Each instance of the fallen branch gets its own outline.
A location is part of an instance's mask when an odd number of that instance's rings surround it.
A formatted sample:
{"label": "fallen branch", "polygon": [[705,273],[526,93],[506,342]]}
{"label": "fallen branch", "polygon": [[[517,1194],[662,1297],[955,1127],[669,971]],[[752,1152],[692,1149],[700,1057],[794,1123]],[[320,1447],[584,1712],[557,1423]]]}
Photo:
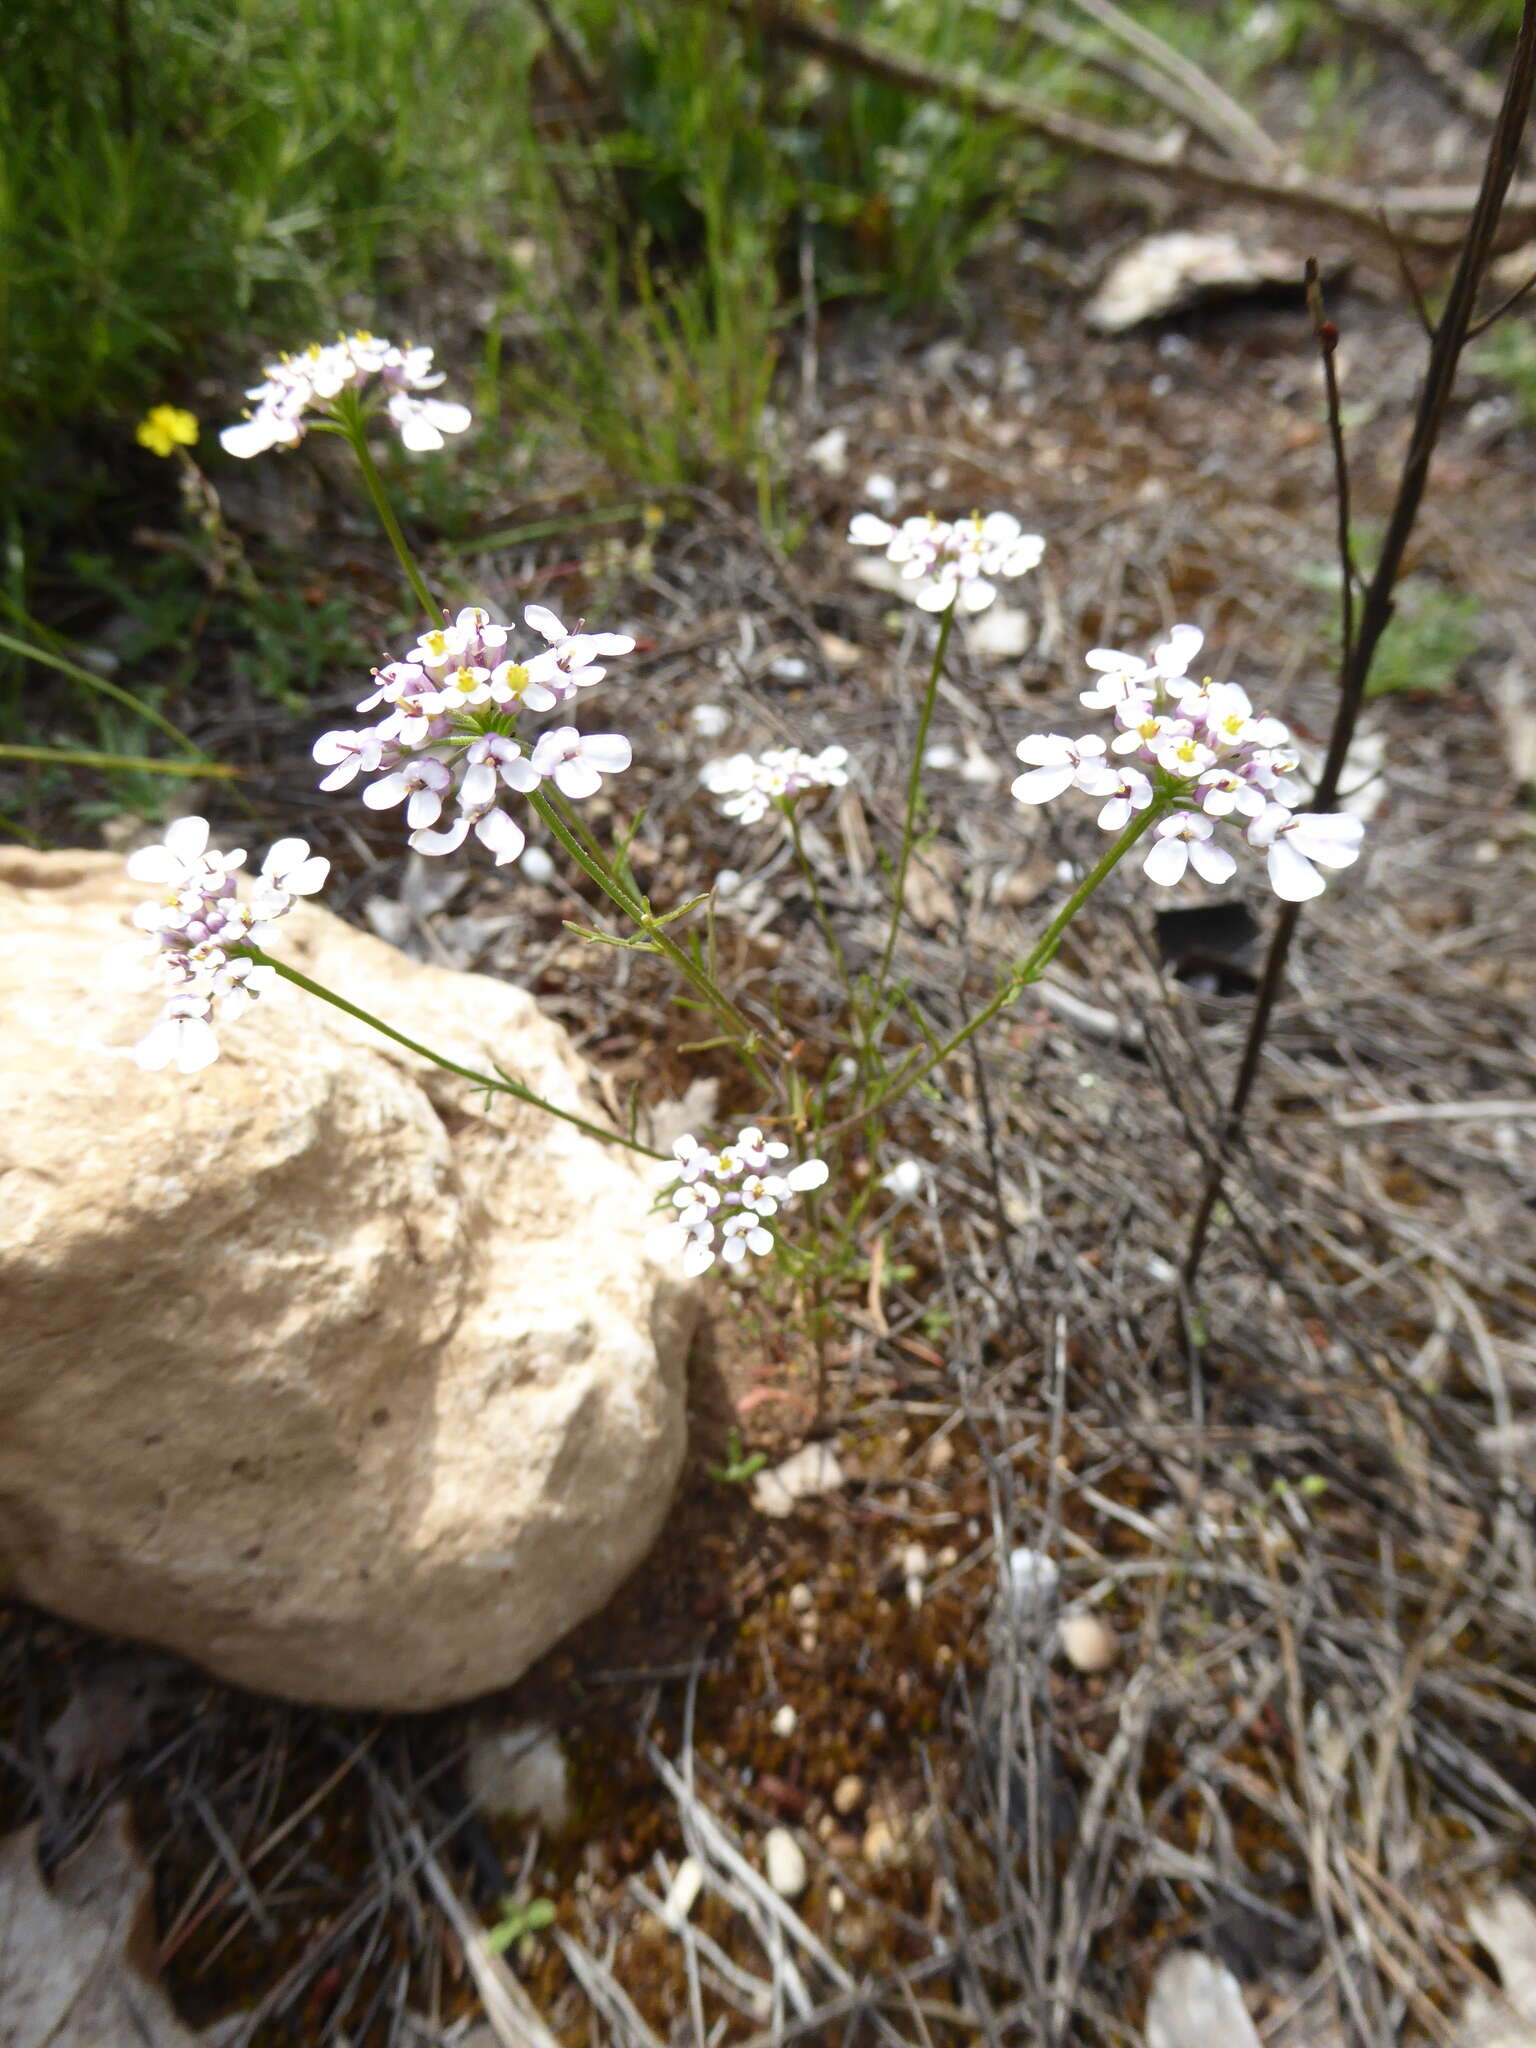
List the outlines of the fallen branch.
{"label": "fallen branch", "polygon": [[[1340,221],[1376,245],[1391,249],[1398,240],[1429,250],[1453,252],[1461,243],[1478,200],[1477,188],[1466,186],[1387,187],[1375,192],[1309,176],[1295,164],[1237,166],[1184,157],[1166,161],[1154,158],[1125,131],[1068,112],[1022,89],[985,78],[977,70],[928,64],[877,39],[840,29],[791,0],[716,0],[717,6],[766,35],[810,51],[842,67],[1041,138],[1065,150],[1217,196]],[[1536,220],[1536,182],[1510,186],[1494,248],[1523,240]]]}
{"label": "fallen branch", "polygon": [[1234,147],[1235,137],[1207,105],[1201,104],[1175,81],[1132,56],[1116,52],[1088,30],[1073,25],[1042,8],[1017,4],[1017,0],[966,0],[971,10],[997,25],[1028,33],[1054,46],[1162,107],[1172,118],[1198,132],[1226,157],[1241,156],[1244,150]]}
{"label": "fallen branch", "polygon": [[1326,0],[1333,12],[1346,22],[1369,29],[1408,55],[1457,110],[1483,125],[1490,126],[1497,120],[1501,100],[1500,89],[1430,32],[1422,22],[1392,0]]}

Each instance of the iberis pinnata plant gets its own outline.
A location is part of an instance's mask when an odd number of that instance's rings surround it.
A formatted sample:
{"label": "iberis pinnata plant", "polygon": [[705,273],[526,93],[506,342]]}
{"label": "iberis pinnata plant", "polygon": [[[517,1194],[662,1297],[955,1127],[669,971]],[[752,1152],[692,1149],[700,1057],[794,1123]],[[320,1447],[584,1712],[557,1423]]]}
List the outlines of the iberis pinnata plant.
{"label": "iberis pinnata plant", "polygon": [[1023,804],[1042,804],[1072,789],[1103,801],[1097,823],[1107,831],[1122,832],[1137,813],[1159,806],[1143,871],[1157,884],[1175,886],[1190,868],[1209,884],[1225,884],[1237,870],[1234,855],[1217,839],[1220,828],[1240,832],[1250,846],[1266,854],[1270,885],[1281,899],[1298,903],[1320,894],[1326,885],[1318,867],[1342,869],[1358,858],[1364,827],[1352,814],[1300,811],[1299,763],[1288,728],[1278,718],[1256,711],[1241,686],[1187,674],[1204,641],[1200,630],[1179,624],[1147,660],[1113,649],[1092,649],[1085,660],[1099,678],[1079,699],[1087,708],[1113,711],[1118,730],[1112,739],[1044,734],[1025,737],[1015,750],[1027,770],[1012,783],[1012,795]]}
{"label": "iberis pinnata plant", "polygon": [[383,711],[373,725],[324,733],[313,745],[314,759],[329,770],[319,785],[330,792],[360,777],[378,776],[361,790],[364,805],[380,810],[404,807],[410,847],[432,857],[457,852],[472,831],[500,866],[519,857],[527,841],[523,829],[504,806],[509,794],[529,795],[549,780],[564,797],[577,801],[597,793],[604,778],[631,766],[632,745],[621,733],[583,734],[569,724],[544,730],[526,752],[517,735],[520,714],[548,712],[569,705],[607,675],[602,661],[634,651],[628,635],[569,630],[554,613],[538,605],[526,607],[523,621],[546,645],[522,661],[511,656],[509,629],[478,607],[463,608],[451,623],[427,631],[405,656],[374,670],[373,687],[357,706],[361,712]]}
{"label": "iberis pinnata plant", "polygon": [[365,332],[355,332],[326,345],[315,344],[263,366],[263,381],[245,394],[254,402],[245,419],[221,431],[220,441],[228,454],[248,459],[276,447],[296,445],[303,438],[310,413],[326,413],[344,392],[354,393],[359,399],[382,399],[384,411],[407,449],[418,452],[442,449],[445,435],[463,433],[472,422],[465,406],[426,395],[442,385],[444,374],[434,370],[431,347],[401,347]]}
{"label": "iberis pinnata plant", "polygon": [[977,613],[987,608],[997,595],[996,581],[1018,578],[1037,567],[1045,551],[1042,537],[1024,532],[1020,522],[1012,513],[997,511],[948,522],[929,515],[912,516],[895,527],[874,513],[860,512],[851,521],[848,538],[853,544],[883,548],[888,561],[899,566],[902,578],[914,582],[913,601],[924,611],[943,613],[955,606],[962,612]]}
{"label": "iberis pinnata plant", "polygon": [[766,1138],[757,1126],[741,1128],[734,1142],[716,1150],[701,1145],[690,1133],[678,1139],[672,1147],[680,1178],[671,1198],[678,1216],[659,1233],[666,1247],[681,1258],[683,1272],[691,1277],[707,1270],[718,1256],[729,1265],[740,1262],[748,1252],[764,1257],[776,1247],[769,1221],[792,1204],[797,1196],[823,1186],[829,1177],[825,1162],[809,1158],[781,1173],[774,1164],[789,1157],[787,1144]]}
{"label": "iberis pinnata plant", "polygon": [[126,863],[131,878],[155,886],[160,893],[137,908],[133,921],[151,935],[147,947],[168,990],[159,1020],[133,1049],[137,1065],[150,1072],[173,1066],[182,1074],[196,1073],[218,1059],[219,1043],[211,1020],[232,1021],[272,986],[277,970],[254,960],[250,949],[264,945],[274,924],[299,898],[317,893],[325,883],[330,862],[310,854],[305,840],[281,839],[269,849],[250,900],[239,898],[237,874],[247,858],[243,848],[223,853],[209,850],[210,825],[201,817],[187,816],[168,827],[163,843],[135,851]]}
{"label": "iberis pinnata plant", "polygon": [[793,747],[771,749],[757,757],[744,753],[710,762],[699,777],[704,786],[722,799],[719,808],[722,814],[750,825],[758,823],[772,808],[782,809],[810,791],[847,785],[847,748],[833,744],[812,755]]}
{"label": "iberis pinnata plant", "polygon": [[[700,777],[726,816],[751,827],[779,812],[846,998],[844,1060],[805,1062],[774,994],[742,1000],[720,984],[712,890],[663,912],[653,907],[623,845],[607,850],[577,809],[633,761],[628,737],[579,730],[574,708],[636,644],[628,634],[590,632],[535,604],[523,611],[529,646],[479,605],[444,613],[392,510],[366,438],[369,417],[383,410],[409,449],[433,449],[471,424],[466,408],[438,399],[432,352],[355,334],[268,365],[247,419],[220,437],[237,457],[297,443],[309,428],[345,436],[426,629],[402,656],[383,659],[357,709],[366,722],[322,734],[312,749],[327,792],[355,785],[369,809],[401,812],[409,847],[429,857],[458,854],[472,837],[501,865],[520,858],[527,840],[510,799],[520,798],[592,886],[604,925],[569,927],[590,941],[664,959],[677,978],[680,1002],[710,1019],[699,1049],[730,1048],[786,1133],[856,1129],[871,1151],[886,1134],[879,1112],[925,1082],[1045,972],[1074,916],[1142,839],[1146,874],[1169,886],[1189,872],[1220,885],[1237,870],[1223,832],[1264,853],[1275,892],[1295,903],[1322,891],[1320,869],[1347,867],[1361,848],[1360,820],[1302,809],[1292,735],[1234,684],[1190,675],[1203,635],[1178,625],[1147,660],[1109,648],[1091,651],[1085,706],[1114,714],[1113,736],[1037,734],[1020,741],[1016,800],[1039,805],[1074,788],[1094,798],[1112,843],[1058,904],[1030,951],[1000,974],[995,991],[942,1037],[897,965],[909,867],[920,838],[925,748],[956,615],[984,611],[1004,584],[1037,568],[1045,543],[1006,511],[888,521],[868,511],[852,519],[850,542],[883,550],[918,607],[939,617],[913,735],[882,950],[845,951],[799,829],[800,802],[850,779],[847,748],[779,748],[710,762]],[[206,822],[189,817],[129,861],[129,872],[160,892],[137,912],[167,990],[160,1018],[134,1050],[140,1067],[196,1073],[219,1055],[216,1028],[282,979],[347,1012],[489,1095],[506,1094],[661,1163],[671,1173],[664,1235],[689,1276],[780,1251],[779,1219],[829,1178],[828,1164],[751,1125],[718,1149],[684,1136],[668,1154],[540,1096],[507,1071],[479,1072],[410,1039],[265,950],[274,922],[324,883],[329,866],[295,838],[274,845],[244,899],[237,884],[245,853],[212,851]],[[825,1275],[853,1271],[863,1200],[839,1204],[833,1238],[816,1237],[815,1316]],[[188,446],[196,425],[161,407],[140,435],[158,453]],[[919,1162],[903,1161],[875,1184],[898,1201],[915,1198],[924,1185]]]}

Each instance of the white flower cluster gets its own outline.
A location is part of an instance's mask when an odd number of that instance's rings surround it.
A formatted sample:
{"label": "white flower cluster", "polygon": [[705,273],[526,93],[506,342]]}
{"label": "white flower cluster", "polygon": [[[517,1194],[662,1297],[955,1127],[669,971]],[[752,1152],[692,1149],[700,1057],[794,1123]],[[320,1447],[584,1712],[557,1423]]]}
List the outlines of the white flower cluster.
{"label": "white flower cluster", "polygon": [[247,858],[242,848],[224,854],[208,850],[209,828],[206,820],[190,815],[171,824],[162,844],[141,849],[128,858],[129,876],[154,886],[162,893],[137,908],[134,922],[152,935],[149,948],[169,989],[159,1020],[134,1048],[135,1062],[147,1072],[173,1066],[183,1075],[197,1072],[217,1059],[220,1047],[211,1021],[216,1007],[221,1021],[232,1021],[274,982],[275,970],[252,960],[245,948],[265,945],[273,922],[291,909],[295,898],[315,894],[325,882],[330,862],[310,854],[306,841],[291,837],[274,843],[264,860],[255,894],[248,903],[238,899],[236,874]]}
{"label": "white flower cluster", "polygon": [[1099,736],[1032,735],[1015,750],[1027,770],[1012,783],[1013,797],[1024,803],[1044,803],[1073,787],[1104,802],[1097,821],[1103,829],[1118,832],[1156,799],[1175,807],[1155,824],[1143,870],[1157,883],[1172,887],[1191,868],[1208,883],[1224,884],[1237,869],[1233,854],[1215,841],[1219,822],[1241,830],[1249,845],[1266,853],[1270,885],[1283,900],[1300,902],[1320,894],[1326,885],[1317,867],[1343,868],[1358,858],[1363,822],[1348,814],[1298,812],[1297,758],[1288,728],[1271,715],[1256,713],[1244,689],[1233,683],[1191,679],[1187,672],[1204,642],[1199,628],[1179,624],[1146,662],[1116,649],[1094,649],[1085,658],[1100,679],[1079,700],[1089,708],[1113,710],[1119,731],[1107,747]]}
{"label": "white flower cluster", "polygon": [[1009,512],[999,511],[946,522],[931,515],[908,517],[898,528],[873,513],[861,512],[850,522],[849,539],[852,544],[884,548],[887,559],[900,567],[902,578],[915,582],[914,601],[923,610],[940,614],[956,603],[961,611],[974,614],[987,608],[997,595],[996,580],[1014,579],[1034,569],[1043,557],[1044,543],[1040,536],[1023,532],[1020,521]]}
{"label": "white flower cluster", "polygon": [[793,747],[772,749],[757,757],[743,753],[709,763],[702,772],[701,781],[714,794],[724,799],[719,806],[722,813],[749,825],[759,822],[771,807],[786,804],[812,789],[844,786],[847,782],[847,749],[832,744],[813,756]]}
{"label": "white flower cluster", "polygon": [[741,1261],[749,1251],[760,1256],[771,1253],[775,1240],[766,1223],[798,1195],[822,1186],[829,1176],[823,1161],[807,1159],[783,1173],[774,1170],[774,1162],[787,1157],[789,1148],[782,1142],[765,1139],[759,1127],[744,1127],[733,1143],[717,1151],[701,1146],[691,1134],[677,1139],[672,1148],[679,1165],[680,1183],[671,1197],[679,1215],[661,1234],[668,1251],[681,1254],[682,1270],[688,1278],[701,1274],[716,1262],[716,1232],[720,1235],[718,1256],[730,1265]]}
{"label": "white flower cluster", "polygon": [[471,413],[460,404],[422,396],[443,384],[443,373],[434,371],[431,347],[402,348],[362,331],[325,345],[315,344],[263,366],[263,382],[245,393],[254,403],[245,419],[221,431],[220,440],[228,454],[249,459],[275,447],[297,445],[306,430],[305,414],[324,409],[347,388],[361,392],[371,378],[377,377],[386,412],[406,448],[417,452],[441,449],[445,435],[463,433],[471,423]]}
{"label": "white flower cluster", "polygon": [[380,776],[361,791],[364,804],[378,810],[404,805],[410,846],[424,855],[446,855],[459,849],[472,831],[500,865],[518,858],[526,845],[524,831],[502,805],[507,791],[528,794],[548,779],[570,800],[596,794],[604,777],[630,767],[632,746],[620,733],[584,735],[569,725],[544,731],[526,755],[514,735],[520,711],[544,712],[569,703],[607,674],[600,660],[633,652],[634,641],[624,634],[586,634],[580,621],[572,632],[547,607],[529,606],[523,620],[547,645],[524,663],[508,655],[509,629],[475,606],[460,611],[453,623],[427,632],[402,660],[391,660],[374,672],[374,687],[357,707],[364,713],[387,707],[374,725],[325,733],[314,743],[313,758],[329,770],[319,787],[336,791],[360,776]]}

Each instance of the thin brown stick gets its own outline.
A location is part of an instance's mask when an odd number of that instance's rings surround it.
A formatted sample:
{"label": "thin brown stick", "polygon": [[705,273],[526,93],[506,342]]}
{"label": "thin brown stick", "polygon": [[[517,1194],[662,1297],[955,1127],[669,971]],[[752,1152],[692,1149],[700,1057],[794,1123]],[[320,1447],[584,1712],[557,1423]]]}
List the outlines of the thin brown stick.
{"label": "thin brown stick", "polygon": [[1206,138],[1223,156],[1241,158],[1245,151],[1234,147],[1236,137],[1208,107],[1200,104],[1174,80],[1135,58],[1116,51],[1087,29],[1077,27],[1045,9],[1017,4],[1017,0],[966,0],[972,10],[999,25],[1024,31],[1069,53],[1084,64],[1134,90]]}
{"label": "thin brown stick", "polygon": [[1440,40],[1416,16],[1389,0],[1326,0],[1332,11],[1344,20],[1369,29],[1407,54],[1456,109],[1484,126],[1497,122],[1500,106],[1500,89]]}
{"label": "thin brown stick", "polygon": [[[1395,587],[1421,503],[1463,349],[1473,325],[1473,311],[1515,169],[1536,78],[1536,0],[1525,0],[1520,30],[1477,201],[1431,350],[1400,482],[1380,554],[1361,606],[1359,636],[1344,667],[1328,752],[1314,796],[1314,808],[1325,812],[1333,806],[1379,642],[1393,616]],[[1277,919],[1227,1116],[1193,1222],[1182,1277],[1187,1290],[1196,1281],[1212,1215],[1223,1188],[1226,1164],[1252,1090],[1299,914],[1299,905],[1285,903]],[[1336,386],[1330,385],[1330,406],[1337,406]]]}
{"label": "thin brown stick", "polygon": [[[1450,251],[1462,244],[1481,197],[1474,189],[1460,186],[1391,187],[1370,194],[1334,181],[1309,178],[1295,164],[1233,166],[1185,159],[1152,161],[1130,132],[1075,115],[1017,87],[991,80],[974,70],[928,64],[879,40],[845,31],[805,12],[796,0],[712,0],[714,4],[767,35],[814,52],[843,67],[1044,139],[1074,154],[1114,162],[1131,171],[1232,198],[1343,222],[1376,245],[1394,239],[1381,228],[1382,210],[1404,222],[1395,232],[1413,246]],[[1503,210],[1505,231],[1517,239],[1536,215],[1536,183],[1511,188]]]}

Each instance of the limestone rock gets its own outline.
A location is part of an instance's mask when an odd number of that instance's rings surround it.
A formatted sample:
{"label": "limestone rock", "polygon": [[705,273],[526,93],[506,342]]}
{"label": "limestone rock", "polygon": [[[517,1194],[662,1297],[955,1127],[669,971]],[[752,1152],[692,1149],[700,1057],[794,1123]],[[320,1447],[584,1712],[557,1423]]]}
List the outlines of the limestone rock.
{"label": "limestone rock", "polygon": [[[1165,232],[1140,240],[1113,260],[1084,312],[1085,323],[1096,332],[1114,334],[1206,304],[1274,290],[1302,291],[1304,257],[1293,250],[1271,246],[1253,232],[1214,224]],[[1336,279],[1347,266],[1335,255],[1323,260],[1324,281]]]}
{"label": "limestone rock", "polygon": [[[640,1161],[505,1097],[485,1109],[469,1087],[285,983],[221,1035],[222,1058],[196,1077],[139,1073],[128,1050],[157,1014],[157,996],[121,961],[127,914],[143,893],[113,857],[0,850],[0,1302],[0,1560],[12,1589],[77,1621],[172,1648],[240,1684],[322,1704],[430,1709],[507,1683],[615,1591],[659,1531],[681,1464],[691,1295],[646,1253],[653,1195]],[[317,908],[301,905],[282,924],[283,957],[424,1042],[475,1067],[498,1063],[553,1100],[599,1117],[570,1043],[524,992],[481,977],[418,966]]]}

